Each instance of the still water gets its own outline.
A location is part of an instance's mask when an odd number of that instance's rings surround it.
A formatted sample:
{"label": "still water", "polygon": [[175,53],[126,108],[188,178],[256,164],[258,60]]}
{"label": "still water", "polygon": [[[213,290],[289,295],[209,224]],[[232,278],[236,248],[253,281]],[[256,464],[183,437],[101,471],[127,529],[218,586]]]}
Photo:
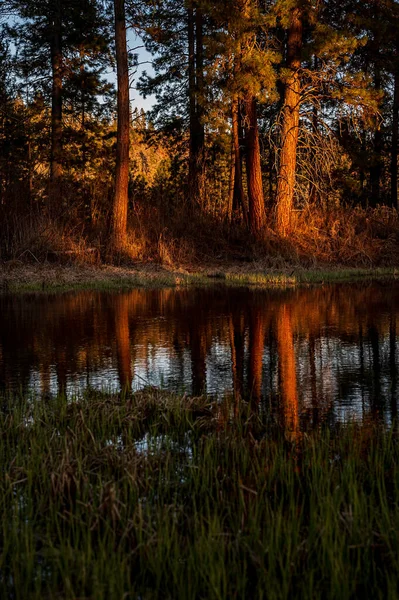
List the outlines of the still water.
{"label": "still water", "polygon": [[85,292],[58,294],[0,295],[0,392],[19,391],[50,395],[60,392],[71,395],[88,387],[101,390],[138,389],[151,386],[197,395],[204,392],[221,397],[227,394],[248,399],[261,410],[275,411],[291,426],[348,420],[381,419],[389,424],[396,415],[398,407],[399,340],[397,326],[399,307],[399,283],[364,283],[289,290],[254,290],[225,288],[168,290],[135,290],[121,293]]}

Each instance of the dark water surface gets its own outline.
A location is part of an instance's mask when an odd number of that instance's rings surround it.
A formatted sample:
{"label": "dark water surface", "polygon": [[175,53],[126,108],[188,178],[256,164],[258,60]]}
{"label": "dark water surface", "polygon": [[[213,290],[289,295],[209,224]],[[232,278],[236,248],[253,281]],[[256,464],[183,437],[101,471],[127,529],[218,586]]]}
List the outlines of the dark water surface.
{"label": "dark water surface", "polygon": [[276,411],[288,425],[315,424],[323,420],[331,421],[381,419],[388,423],[396,416],[398,407],[399,341],[397,326],[399,307],[399,283],[364,283],[284,290],[254,290],[225,288],[169,290],[135,290],[121,293],[85,292],[46,295],[35,294],[0,297],[0,391],[32,391],[49,395],[62,391],[70,395],[89,386],[96,389],[117,390],[124,386],[138,389],[152,385],[179,392],[244,396],[265,410]]}

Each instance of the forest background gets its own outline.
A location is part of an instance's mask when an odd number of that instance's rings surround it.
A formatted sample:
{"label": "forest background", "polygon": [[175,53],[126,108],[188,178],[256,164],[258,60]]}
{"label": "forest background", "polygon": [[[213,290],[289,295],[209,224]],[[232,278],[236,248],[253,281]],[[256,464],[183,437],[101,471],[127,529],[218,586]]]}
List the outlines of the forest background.
{"label": "forest background", "polygon": [[[213,260],[245,261],[262,260],[269,265],[296,263],[308,266],[323,263],[372,266],[399,262],[398,183],[399,105],[399,3],[393,0],[217,0],[4,0],[0,8],[0,261],[156,261],[171,267]],[[137,77],[138,51],[127,52],[126,33],[129,29],[141,38],[152,59],[152,68]],[[147,113],[129,101],[129,90],[134,85],[144,97],[154,95],[153,107]],[[113,68],[117,73],[116,85],[108,75]]]}

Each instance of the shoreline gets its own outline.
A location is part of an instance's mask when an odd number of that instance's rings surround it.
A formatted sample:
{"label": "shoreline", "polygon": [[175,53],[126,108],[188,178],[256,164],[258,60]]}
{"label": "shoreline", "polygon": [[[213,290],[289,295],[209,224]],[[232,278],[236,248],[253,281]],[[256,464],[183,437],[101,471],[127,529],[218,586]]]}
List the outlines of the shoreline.
{"label": "shoreline", "polygon": [[305,268],[290,265],[280,268],[272,268],[259,262],[246,265],[238,263],[216,263],[202,264],[197,268],[193,265],[171,269],[152,263],[138,263],[131,266],[93,265],[63,265],[46,263],[38,265],[20,264],[12,262],[0,264],[0,293],[43,292],[69,291],[91,289],[96,290],[111,290],[141,288],[175,288],[213,285],[240,286],[268,288],[282,288],[309,285],[321,285],[325,283],[338,283],[373,280],[399,280],[399,267],[358,268],[354,267],[348,268],[342,266]]}

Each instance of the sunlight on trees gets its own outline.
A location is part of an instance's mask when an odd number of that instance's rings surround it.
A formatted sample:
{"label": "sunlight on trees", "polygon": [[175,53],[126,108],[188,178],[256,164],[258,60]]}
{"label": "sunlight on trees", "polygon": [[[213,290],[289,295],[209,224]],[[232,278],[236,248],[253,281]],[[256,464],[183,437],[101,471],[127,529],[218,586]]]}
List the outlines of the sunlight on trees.
{"label": "sunlight on trees", "polygon": [[[0,254],[2,260],[18,258],[28,251],[39,261],[68,254],[85,261],[94,256],[104,260],[155,260],[168,263],[189,263],[202,257],[251,260],[256,256],[335,261],[338,254],[351,264],[388,262],[398,249],[398,182],[399,92],[397,28],[399,21],[399,8],[395,1],[363,3],[353,0],[343,3],[281,0],[190,1],[178,0],[101,3],[96,0],[62,2],[5,0],[0,13],[0,203],[3,214]],[[153,58],[153,71],[132,82],[137,57],[127,51],[125,22],[139,35]],[[155,94],[156,103],[146,115],[129,102],[129,87],[134,83],[143,95]],[[109,69],[117,70],[117,89],[105,78]],[[361,252],[355,238],[364,234]]]}

